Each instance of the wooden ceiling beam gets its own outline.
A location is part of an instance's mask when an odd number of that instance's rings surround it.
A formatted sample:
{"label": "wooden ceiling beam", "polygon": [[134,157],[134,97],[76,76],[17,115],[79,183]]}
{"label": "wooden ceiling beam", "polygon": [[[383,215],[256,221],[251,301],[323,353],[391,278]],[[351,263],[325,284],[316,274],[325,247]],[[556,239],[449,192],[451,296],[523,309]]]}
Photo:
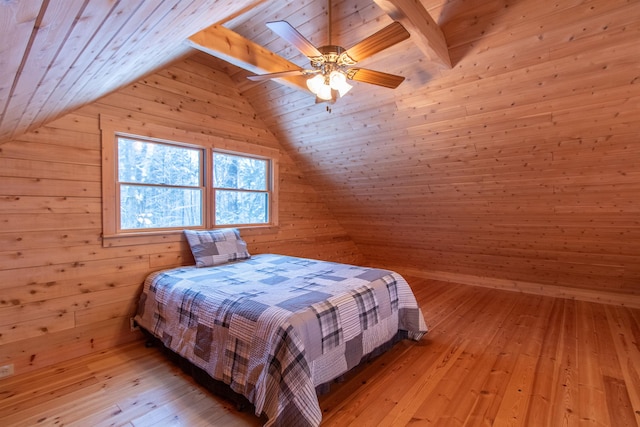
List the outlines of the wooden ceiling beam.
{"label": "wooden ceiling beam", "polygon": [[[220,25],[213,25],[194,34],[188,38],[188,43],[193,47],[206,53],[221,59],[233,65],[256,74],[262,74],[293,70],[301,70],[302,68],[233,31]],[[274,80],[291,87],[309,92],[306,84],[306,80],[303,76],[282,77]]]}
{"label": "wooden ceiling beam", "polygon": [[448,68],[452,67],[445,36],[441,29],[421,3],[419,0],[373,0],[382,9],[393,19],[402,23],[405,27],[412,35],[411,39],[430,60],[435,62]]}

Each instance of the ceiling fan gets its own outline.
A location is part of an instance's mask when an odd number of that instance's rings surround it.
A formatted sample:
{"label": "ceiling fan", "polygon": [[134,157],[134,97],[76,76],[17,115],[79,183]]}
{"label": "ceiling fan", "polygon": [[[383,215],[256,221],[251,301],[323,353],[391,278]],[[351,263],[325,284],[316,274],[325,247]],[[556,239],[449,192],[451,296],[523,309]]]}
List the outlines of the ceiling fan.
{"label": "ceiling fan", "polygon": [[295,47],[310,60],[311,69],[292,70],[266,74],[248,76],[249,80],[258,81],[295,75],[312,76],[307,81],[307,86],[316,96],[316,102],[334,102],[339,96],[343,96],[353,87],[347,83],[347,79],[376,85],[394,89],[404,81],[404,77],[354,66],[360,61],[373,55],[410,37],[408,31],[398,22],[394,22],[356,44],[348,49],[332,44],[331,39],[331,0],[328,0],[329,44],[317,48],[291,25],[285,21],[273,21],[266,24],[272,31]]}

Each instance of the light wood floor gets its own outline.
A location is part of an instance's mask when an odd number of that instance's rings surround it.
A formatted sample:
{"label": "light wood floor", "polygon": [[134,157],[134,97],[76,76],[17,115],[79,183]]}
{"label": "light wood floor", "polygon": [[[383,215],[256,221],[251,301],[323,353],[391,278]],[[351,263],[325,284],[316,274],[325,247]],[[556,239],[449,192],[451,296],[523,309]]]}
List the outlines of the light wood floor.
{"label": "light wood floor", "polygon": [[[415,279],[410,281],[422,306],[431,332],[419,343],[404,341],[382,356],[352,373],[347,381],[334,386],[331,392],[319,399],[324,413],[323,426],[428,426],[635,426],[640,425],[640,310]],[[258,426],[261,422],[251,414],[237,412],[231,404],[204,391],[155,350],[136,343],[58,365],[41,371],[0,380],[0,426]]]}

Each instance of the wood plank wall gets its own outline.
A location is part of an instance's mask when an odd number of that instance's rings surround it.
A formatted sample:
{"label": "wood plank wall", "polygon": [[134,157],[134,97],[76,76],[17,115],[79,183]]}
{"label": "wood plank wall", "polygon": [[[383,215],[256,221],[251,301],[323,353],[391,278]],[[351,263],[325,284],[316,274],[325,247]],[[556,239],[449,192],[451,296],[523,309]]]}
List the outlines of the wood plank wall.
{"label": "wood plank wall", "polygon": [[[101,350],[140,337],[129,330],[129,319],[135,309],[137,295],[146,274],[157,269],[193,263],[188,247],[182,239],[138,246],[103,247],[101,239],[101,166],[99,114],[128,118],[279,148],[279,143],[237,91],[227,75],[218,70],[187,59],[38,129],[0,146],[0,365],[13,363],[17,374],[77,356]],[[363,262],[361,255],[289,156],[282,152],[280,163],[280,228],[275,232],[247,231],[245,236],[251,253],[273,252],[354,263]]]}
{"label": "wood plank wall", "polygon": [[[332,201],[336,216],[370,262],[427,277],[596,300],[640,305],[640,76],[637,59],[640,52],[640,2],[624,0],[555,1],[549,0],[425,0],[421,1],[444,30],[454,68],[441,70],[428,63],[410,39],[367,60],[366,67],[403,75],[408,79],[393,91],[356,83],[348,95],[334,104],[330,114],[321,106],[313,106],[307,95],[268,82],[252,87],[241,72],[237,72],[238,83],[265,122],[296,156],[302,168],[323,197]],[[389,22],[380,9],[361,4],[342,15],[335,11],[336,43],[348,45],[363,36],[362,32]],[[263,42],[279,47],[266,33]],[[306,28],[305,34],[317,35],[318,28]],[[249,33],[253,23],[239,29]],[[348,25],[361,20],[367,25]]]}

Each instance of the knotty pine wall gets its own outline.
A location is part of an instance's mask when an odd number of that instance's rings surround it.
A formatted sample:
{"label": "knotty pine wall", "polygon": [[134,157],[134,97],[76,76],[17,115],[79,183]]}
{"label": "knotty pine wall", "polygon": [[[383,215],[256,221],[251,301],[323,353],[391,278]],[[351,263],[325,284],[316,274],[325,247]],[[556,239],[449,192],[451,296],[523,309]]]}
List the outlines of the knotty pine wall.
{"label": "knotty pine wall", "polygon": [[[433,278],[559,296],[640,305],[640,3],[636,0],[492,0],[421,0],[443,30],[454,67],[442,70],[427,61],[411,38],[367,60],[362,66],[407,77],[395,91],[354,82],[354,88],[327,113],[323,106],[314,107],[306,95],[269,82],[253,87],[240,71],[236,80],[258,113],[289,150],[321,196],[335,201],[332,211],[370,263]],[[348,46],[391,21],[380,8],[362,1],[359,8],[337,7],[334,16],[334,42]],[[322,25],[312,29],[305,23],[302,30],[323,41]],[[253,21],[237,30],[253,36]],[[270,43],[268,31],[257,42]]]}
{"label": "knotty pine wall", "polygon": [[[253,109],[239,94],[226,73],[187,59],[14,140],[0,145],[0,364],[13,363],[19,373],[139,338],[128,329],[144,276],[153,270],[194,263],[189,249],[181,237],[147,245],[103,247],[101,237],[101,146],[99,130],[99,114],[103,113],[123,119],[129,118],[279,148],[279,143],[256,115]],[[275,232],[249,231],[244,234],[251,253],[272,252],[361,264],[362,256],[288,156],[281,151],[280,170],[280,228]]]}

